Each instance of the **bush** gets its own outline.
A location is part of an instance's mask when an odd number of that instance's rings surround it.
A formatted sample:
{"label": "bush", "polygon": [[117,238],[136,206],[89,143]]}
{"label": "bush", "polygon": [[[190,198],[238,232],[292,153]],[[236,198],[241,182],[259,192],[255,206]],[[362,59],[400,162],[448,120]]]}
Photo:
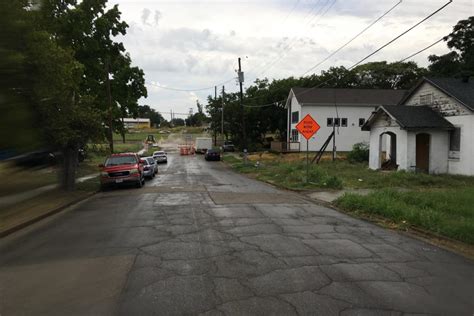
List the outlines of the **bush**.
{"label": "bush", "polygon": [[353,163],[358,162],[368,162],[369,160],[369,145],[366,143],[357,143],[353,145],[353,147],[352,151],[348,153],[348,160]]}
{"label": "bush", "polygon": [[343,187],[343,183],[341,179],[335,176],[330,176],[325,179],[325,185],[327,188],[338,189],[342,189]]}

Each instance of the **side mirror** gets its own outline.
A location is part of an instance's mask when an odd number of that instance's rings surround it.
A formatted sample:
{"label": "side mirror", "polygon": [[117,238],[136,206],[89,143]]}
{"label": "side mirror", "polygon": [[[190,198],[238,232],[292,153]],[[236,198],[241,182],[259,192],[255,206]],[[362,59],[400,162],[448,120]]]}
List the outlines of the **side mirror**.
{"label": "side mirror", "polygon": [[105,167],[104,164],[99,164],[98,167],[100,168],[104,168]]}
{"label": "side mirror", "polygon": [[141,164],[145,164],[145,161],[141,159],[139,162]]}

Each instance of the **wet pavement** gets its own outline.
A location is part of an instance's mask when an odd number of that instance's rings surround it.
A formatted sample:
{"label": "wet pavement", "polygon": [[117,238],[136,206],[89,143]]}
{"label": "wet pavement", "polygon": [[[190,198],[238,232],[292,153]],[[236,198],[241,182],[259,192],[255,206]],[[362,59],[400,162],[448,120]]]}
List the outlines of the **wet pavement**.
{"label": "wet pavement", "polygon": [[474,314],[474,265],[471,261],[418,240],[378,227],[316,204],[302,196],[277,189],[234,173],[219,162],[205,162],[202,156],[180,156],[170,153],[168,165],[160,165],[159,175],[140,189],[121,189],[101,193],[68,211],[0,241],[0,315],[109,315],[185,315],[394,315],[417,314],[470,315]]}

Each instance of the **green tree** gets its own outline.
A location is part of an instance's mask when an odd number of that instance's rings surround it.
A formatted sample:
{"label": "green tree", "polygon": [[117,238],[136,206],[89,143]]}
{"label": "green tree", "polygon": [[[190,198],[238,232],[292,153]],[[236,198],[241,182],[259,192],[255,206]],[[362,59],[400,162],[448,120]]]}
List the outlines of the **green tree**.
{"label": "green tree", "polygon": [[41,144],[41,140],[38,136],[38,126],[35,124],[37,120],[34,115],[33,109],[29,101],[32,87],[32,82],[27,63],[27,56],[25,52],[27,43],[26,34],[29,34],[32,30],[31,14],[25,9],[29,7],[28,1],[13,0],[15,1],[0,1],[0,14],[2,18],[0,20],[0,59],[0,107],[2,114],[0,118],[0,150],[13,150],[22,152],[33,149]]}
{"label": "green tree", "polygon": [[147,118],[149,118],[152,126],[159,127],[162,123],[166,122],[166,121],[161,114],[156,111],[148,105],[139,106],[141,105],[139,105],[135,114],[134,112],[134,117]]}
{"label": "green tree", "polygon": [[[124,130],[121,120],[122,117],[136,112],[139,98],[147,96],[143,71],[137,67],[131,67],[131,57],[126,53],[123,44],[114,40],[115,35],[126,35],[127,23],[121,20],[121,13],[116,5],[109,9],[106,8],[107,0],[44,0],[41,9],[43,22],[62,46],[72,48],[74,56],[84,67],[84,72],[80,85],[80,96],[92,98],[96,108],[100,110],[104,126],[108,131],[110,147],[113,147],[112,131],[108,128],[110,114],[113,118],[112,122],[114,130],[123,134]],[[106,86],[106,78],[110,78],[111,102],[109,103],[108,92]]]}
{"label": "green tree", "polygon": [[431,63],[428,68],[433,75],[446,76],[474,76],[474,15],[465,20],[461,20],[453,27],[453,31],[448,35],[444,39],[451,51],[448,53],[440,56],[434,55],[429,56],[429,60]]}

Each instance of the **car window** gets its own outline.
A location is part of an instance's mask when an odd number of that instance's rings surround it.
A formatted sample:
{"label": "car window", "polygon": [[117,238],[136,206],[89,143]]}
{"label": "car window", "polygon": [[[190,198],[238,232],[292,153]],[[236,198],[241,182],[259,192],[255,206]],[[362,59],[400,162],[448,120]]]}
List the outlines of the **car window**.
{"label": "car window", "polygon": [[133,156],[114,156],[108,158],[105,163],[105,166],[113,166],[127,164],[136,164],[137,162],[136,158]]}

